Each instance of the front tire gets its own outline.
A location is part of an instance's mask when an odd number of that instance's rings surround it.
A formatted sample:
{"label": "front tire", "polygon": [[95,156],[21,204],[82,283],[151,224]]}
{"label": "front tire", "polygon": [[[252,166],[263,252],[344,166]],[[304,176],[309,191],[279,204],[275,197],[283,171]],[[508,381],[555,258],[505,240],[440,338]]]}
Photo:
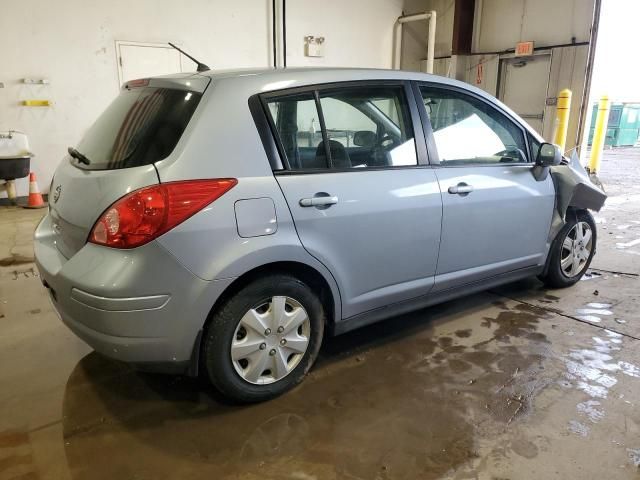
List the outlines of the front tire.
{"label": "front tire", "polygon": [[250,403],[268,400],[284,393],[300,383],[315,361],[322,341],[325,321],[325,313],[322,303],[307,285],[293,276],[279,274],[261,278],[248,284],[227,301],[214,314],[206,329],[203,339],[203,364],[209,380],[224,397],[235,402]]}
{"label": "front tire", "polygon": [[587,211],[567,212],[567,222],[560,231],[552,244],[549,254],[549,263],[546,274],[540,278],[549,288],[565,288],[573,285],[580,280],[589,267],[596,249],[596,226],[592,215]]}

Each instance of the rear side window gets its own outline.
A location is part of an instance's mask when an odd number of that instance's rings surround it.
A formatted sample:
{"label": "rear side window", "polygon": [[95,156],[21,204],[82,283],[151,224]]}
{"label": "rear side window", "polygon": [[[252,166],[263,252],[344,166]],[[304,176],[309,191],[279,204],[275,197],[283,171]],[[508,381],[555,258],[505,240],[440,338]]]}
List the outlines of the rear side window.
{"label": "rear side window", "polygon": [[124,89],[92,126],[76,149],[90,160],[90,165],[78,164],[83,169],[101,170],[126,168],[147,165],[166,158],[172,152],[183,133],[201,98],[201,93],[182,90],[152,87]]}
{"label": "rear side window", "polygon": [[407,101],[401,84],[380,86],[365,86],[324,89],[319,91],[317,102],[314,91],[295,95],[271,96],[267,101],[268,108],[282,151],[286,157],[290,170],[342,169],[377,167],[417,166],[416,148]]}

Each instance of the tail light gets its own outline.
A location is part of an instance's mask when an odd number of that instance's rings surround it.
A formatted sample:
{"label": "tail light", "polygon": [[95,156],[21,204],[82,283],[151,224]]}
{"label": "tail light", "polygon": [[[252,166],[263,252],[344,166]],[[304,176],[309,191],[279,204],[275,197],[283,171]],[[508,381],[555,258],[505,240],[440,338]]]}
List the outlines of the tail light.
{"label": "tail light", "polygon": [[143,188],[128,194],[117,201],[104,212],[92,228],[88,241],[95,244],[124,249],[137,247],[149,242],[183,222],[227,192],[237,184],[237,179],[227,178],[226,179],[198,180],[171,182]]}

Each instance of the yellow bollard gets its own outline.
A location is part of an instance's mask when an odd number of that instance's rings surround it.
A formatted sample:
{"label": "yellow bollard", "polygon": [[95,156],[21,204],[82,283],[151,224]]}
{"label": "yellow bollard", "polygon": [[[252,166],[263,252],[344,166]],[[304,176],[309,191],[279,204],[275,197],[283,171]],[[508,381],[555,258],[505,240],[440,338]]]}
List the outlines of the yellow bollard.
{"label": "yellow bollard", "polygon": [[605,95],[600,99],[593,138],[592,142],[591,153],[588,169],[590,173],[595,173],[599,170],[603,151],[605,142],[610,106],[609,98]]}
{"label": "yellow bollard", "polygon": [[557,107],[556,126],[554,139],[554,143],[558,145],[564,154],[565,149],[569,118],[572,92],[568,89],[564,89],[559,94],[557,100]]}

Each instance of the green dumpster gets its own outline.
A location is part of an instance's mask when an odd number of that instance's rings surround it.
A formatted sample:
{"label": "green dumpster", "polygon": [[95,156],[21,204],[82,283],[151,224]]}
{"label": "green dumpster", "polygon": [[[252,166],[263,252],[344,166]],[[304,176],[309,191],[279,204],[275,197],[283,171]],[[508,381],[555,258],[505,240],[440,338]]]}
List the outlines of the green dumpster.
{"label": "green dumpster", "polygon": [[[637,142],[640,135],[640,104],[636,103],[615,103],[611,105],[606,133],[605,144],[612,147],[627,146],[633,146]],[[591,125],[588,142],[591,146],[594,129],[598,106],[595,104],[592,111]]]}

